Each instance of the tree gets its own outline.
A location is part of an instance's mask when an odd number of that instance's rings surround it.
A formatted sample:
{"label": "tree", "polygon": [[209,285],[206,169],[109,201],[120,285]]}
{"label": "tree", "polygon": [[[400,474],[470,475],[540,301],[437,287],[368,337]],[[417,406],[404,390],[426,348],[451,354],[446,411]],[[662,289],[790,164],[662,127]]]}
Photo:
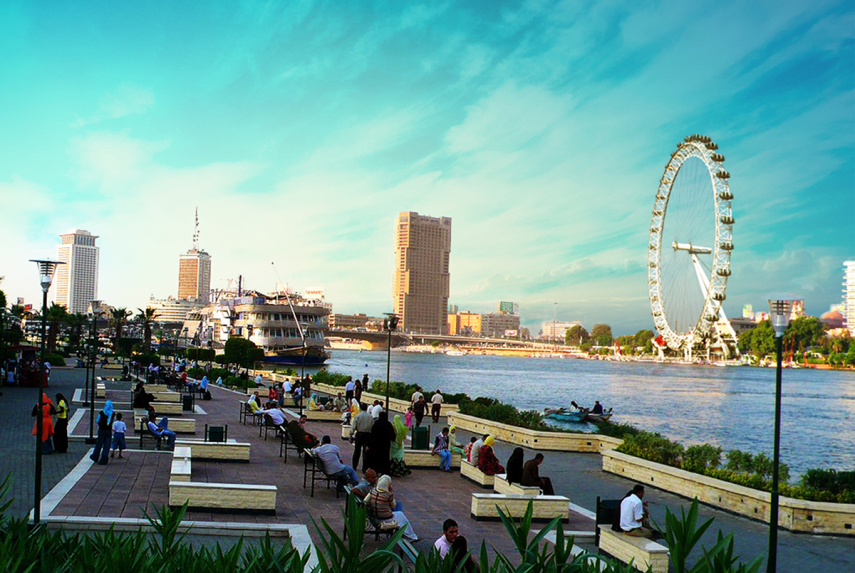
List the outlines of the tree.
{"label": "tree", "polygon": [[613,338],[611,327],[606,324],[595,324],[591,332],[590,336],[598,346],[608,346],[612,344]]}
{"label": "tree", "polygon": [[74,348],[79,348],[81,339],[83,338],[83,331],[88,323],[88,319],[84,313],[71,313],[66,318],[66,324],[70,327],[69,340],[69,345]]}
{"label": "tree", "polygon": [[152,308],[146,308],[145,310],[141,309],[138,309],[139,313],[137,317],[138,322],[143,326],[143,342],[144,352],[148,353],[150,350],[152,335],[152,324],[154,323],[156,310]]}
{"label": "tree", "polygon": [[585,328],[580,325],[575,325],[565,331],[565,344],[570,345],[580,345],[589,338],[589,335]]}
{"label": "tree", "polygon": [[54,353],[56,348],[56,342],[60,326],[65,323],[68,317],[68,313],[65,307],[54,303],[53,302],[47,311],[48,332],[47,345],[47,349],[49,353]]}
{"label": "tree", "polygon": [[654,338],[654,334],[651,330],[643,329],[637,332],[633,337],[633,344],[638,347],[646,347],[650,341]]}
{"label": "tree", "polygon": [[226,343],[224,349],[225,360],[227,364],[236,364],[242,367],[248,367],[252,366],[254,362],[262,360],[264,357],[263,349],[257,347],[252,341],[238,337],[232,337]]}
{"label": "tree", "polygon": [[785,333],[785,337],[792,345],[795,349],[812,347],[822,345],[827,337],[822,323],[818,317],[798,317],[789,324]]}
{"label": "tree", "polygon": [[133,314],[124,307],[122,308],[112,308],[110,321],[114,329],[114,341],[113,339],[114,348],[118,349],[119,344],[119,340],[122,336],[124,323],[128,317]]}

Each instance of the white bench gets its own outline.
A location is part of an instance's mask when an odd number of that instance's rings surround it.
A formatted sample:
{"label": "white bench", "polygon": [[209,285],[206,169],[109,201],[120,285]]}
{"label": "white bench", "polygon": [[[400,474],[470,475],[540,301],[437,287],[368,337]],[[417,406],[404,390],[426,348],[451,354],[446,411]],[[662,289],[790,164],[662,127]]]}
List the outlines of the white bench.
{"label": "white bench", "polygon": [[520,495],[534,497],[538,496],[542,493],[540,487],[529,486],[525,486],[516,483],[508,482],[506,478],[506,474],[496,474],[493,486],[494,491],[499,494]]}
{"label": "white bench", "polygon": [[[404,460],[407,466],[415,468],[439,468],[440,462],[440,456],[432,454],[432,450],[420,450],[404,449]],[[461,465],[461,455],[457,453],[452,453],[450,468],[459,468]]]}
{"label": "white bench", "polygon": [[474,466],[465,460],[461,460],[460,471],[461,477],[465,478],[485,489],[492,489],[494,486],[494,478],[497,476],[488,475],[479,470],[476,466]]}
{"label": "white bench", "polygon": [[199,440],[177,440],[176,447],[188,446],[192,448],[192,458],[197,459],[201,459],[227,461],[250,462],[251,443],[231,442],[206,442]]}
{"label": "white bench", "polygon": [[477,521],[500,519],[498,512],[499,507],[508,516],[521,519],[525,514],[529,503],[533,503],[533,521],[549,521],[557,517],[567,521],[569,517],[569,499],[563,496],[533,496],[473,493],[471,501],[471,517]]}
{"label": "white bench", "polygon": [[341,412],[322,410],[312,410],[304,409],[303,412],[307,417],[307,421],[332,422],[341,422],[342,416]]}
{"label": "white bench", "polygon": [[242,511],[275,515],[277,487],[272,485],[260,485],[209,483],[177,481],[171,480],[169,484],[169,505],[173,507],[180,506],[187,502],[190,509],[200,510],[227,511],[231,512]]}
{"label": "white bench", "polygon": [[173,453],[173,457],[170,474],[170,481],[176,481],[189,482],[191,479],[191,463],[192,451],[190,447],[176,447]]}
{"label": "white bench", "polygon": [[[157,403],[169,403],[173,402],[177,403],[181,402],[181,394],[176,392],[166,391],[150,391],[146,388],[154,397]],[[156,408],[158,404],[154,404]]]}
{"label": "white bench", "polygon": [[647,571],[649,567],[654,573],[667,573],[669,566],[669,551],[667,547],[646,538],[629,536],[623,533],[613,531],[610,525],[599,525],[599,547],[602,551],[625,563],[632,563],[635,568],[641,571]]}
{"label": "white bench", "polygon": [[96,398],[106,398],[106,385],[103,383],[97,383],[96,386]]}
{"label": "white bench", "polygon": [[[196,430],[196,420],[192,418],[167,417],[169,429],[177,433],[195,434]],[[140,421],[148,421],[148,414],[145,410],[137,408],[139,409],[134,409],[134,416],[136,420],[136,427],[139,426]],[[161,417],[155,417],[159,423]]]}

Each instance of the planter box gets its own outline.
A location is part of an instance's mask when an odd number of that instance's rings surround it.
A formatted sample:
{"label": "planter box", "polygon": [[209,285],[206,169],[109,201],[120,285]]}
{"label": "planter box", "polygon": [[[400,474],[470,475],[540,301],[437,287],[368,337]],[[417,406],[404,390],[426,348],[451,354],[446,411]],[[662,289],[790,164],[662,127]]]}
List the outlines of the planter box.
{"label": "planter box", "polygon": [[468,479],[484,489],[492,489],[494,486],[494,480],[495,476],[485,474],[482,472],[475,466],[464,460],[461,460],[460,473],[461,477]]}
{"label": "planter box", "polygon": [[175,447],[190,447],[192,451],[192,459],[202,459],[226,461],[250,462],[250,443],[228,442],[207,442],[192,440],[178,440]]}
{"label": "planter box", "polygon": [[[696,498],[702,503],[768,523],[770,518],[771,494],[701,475],[616,452],[603,452],[603,470],[689,498]],[[855,535],[855,504],[841,504],[810,501],[779,497],[779,526],[792,531],[820,534]]]}
{"label": "planter box", "polygon": [[537,496],[541,494],[541,491],[539,487],[527,486],[523,486],[520,484],[508,482],[506,479],[506,474],[500,474],[495,476],[494,484],[494,488],[495,493],[512,495]]}
{"label": "planter box", "polygon": [[[156,384],[145,384],[144,386],[146,391],[150,393],[159,392],[165,392],[170,391],[166,385]],[[133,391],[136,387],[136,383],[130,384],[130,390]]]}
{"label": "planter box", "polygon": [[655,573],[668,573],[669,567],[669,552],[667,547],[646,538],[634,537],[613,531],[609,525],[599,525],[600,537],[599,548],[623,563],[632,563],[635,568],[640,571],[651,571]]}
{"label": "planter box", "polygon": [[[335,397],[339,391],[344,395],[344,387],[340,387],[318,383],[319,384],[312,383],[312,390]],[[411,404],[409,401],[394,398],[390,398],[389,403],[389,410],[393,412],[405,413]],[[373,403],[374,400],[380,400],[385,408],[385,395],[381,395],[368,392],[363,392],[362,397],[362,402]],[[442,404],[441,415],[446,416],[459,411],[458,404]],[[425,417],[430,419],[430,404]],[[430,400],[430,395],[426,395],[426,400]]]}
{"label": "planter box", "polygon": [[[407,466],[414,468],[434,468],[439,469],[440,459],[439,455],[432,455],[431,450],[420,450],[404,449],[404,460]],[[450,464],[450,468],[459,468],[461,464],[461,455],[453,452]]]}
{"label": "planter box", "polygon": [[498,507],[507,515],[518,519],[525,515],[529,502],[533,503],[533,521],[549,521],[557,516],[566,521],[569,517],[569,499],[563,496],[539,496],[535,497],[514,495],[486,494],[473,493],[471,503],[471,515],[476,521],[487,520],[499,520]]}
{"label": "planter box", "polygon": [[[181,394],[176,392],[166,391],[150,391],[150,392],[154,397],[156,401],[161,403],[166,402],[173,402],[177,403],[181,402]],[[146,388],[146,391],[149,391],[148,388]]]}
{"label": "planter box", "polygon": [[448,415],[448,424],[478,434],[488,433],[499,440],[537,450],[547,450],[573,452],[586,452],[597,453],[607,451],[617,447],[622,443],[621,439],[595,434],[575,434],[556,432],[548,432],[536,431],[491,421],[455,412]]}
{"label": "planter box", "polygon": [[321,410],[310,410],[304,409],[303,412],[309,421],[332,422],[336,422],[340,423],[342,418],[342,413],[340,412]]}
{"label": "planter box", "polygon": [[277,487],[270,485],[254,485],[169,481],[169,505],[173,507],[180,506],[186,502],[193,509],[220,510],[242,510],[275,514]]}

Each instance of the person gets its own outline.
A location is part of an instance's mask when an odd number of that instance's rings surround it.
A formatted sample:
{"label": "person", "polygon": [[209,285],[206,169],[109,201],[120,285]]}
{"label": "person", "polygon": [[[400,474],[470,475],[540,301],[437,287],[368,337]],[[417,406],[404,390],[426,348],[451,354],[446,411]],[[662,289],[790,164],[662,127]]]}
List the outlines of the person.
{"label": "person", "polygon": [[263,378],[261,374],[260,373],[256,376],[255,380],[256,386],[263,386]]}
{"label": "person", "polygon": [[367,496],[376,484],[378,477],[376,473],[373,469],[369,468],[364,473],[358,484],[351,489],[352,493],[362,500]]}
{"label": "person", "polygon": [[366,450],[370,442],[372,428],[374,424],[374,420],[367,410],[367,404],[361,404],[359,414],[352,418],[351,423],[350,437],[354,440],[354,450],[352,458],[352,467],[357,467],[359,463],[360,457],[363,453],[363,473],[369,466],[368,454]]}
{"label": "person", "polygon": [[303,450],[313,448],[319,445],[317,438],[313,435],[307,432],[297,419],[288,423],[287,429],[292,441],[298,448]]}
{"label": "person", "polygon": [[260,410],[260,413],[265,416],[269,420],[268,424],[276,427],[279,432],[285,433],[287,430],[287,421],[282,411],[277,408],[271,408],[269,409]]}
{"label": "person", "polygon": [[69,408],[67,400],[62,393],[56,393],[56,415],[57,419],[54,428],[53,445],[56,453],[66,453],[68,449],[68,436],[67,432]]}
{"label": "person", "polygon": [[447,472],[451,471],[450,469],[451,457],[451,453],[449,450],[449,428],[445,427],[435,438],[434,447],[431,454],[440,456],[440,469]]}
{"label": "person", "polygon": [[151,410],[151,404],[155,399],[154,395],[146,392],[142,380],[137,385],[134,391],[132,405],[133,408],[138,408],[147,410]]}
{"label": "person", "polygon": [[341,392],[338,392],[336,398],[333,399],[332,406],[333,410],[337,412],[343,412],[347,410],[347,407],[350,401],[344,398]]}
{"label": "person", "polygon": [[597,399],[591,411],[591,413],[600,415],[603,414],[603,407]]}
{"label": "person", "polygon": [[509,483],[523,484],[524,452],[522,447],[516,447],[513,451],[507,462],[506,469],[506,478]]}
{"label": "person", "polygon": [[438,423],[439,421],[440,414],[443,401],[443,397],[438,388],[435,393],[431,399],[431,413],[432,419],[434,423]]}
{"label": "person", "polygon": [[150,432],[154,435],[162,438],[167,437],[167,448],[173,451],[176,437],[176,433],[168,428],[168,418],[164,416],[159,423],[155,424],[156,417],[153,413],[149,415],[149,419],[147,426]]}
{"label": "person", "polygon": [[376,521],[381,522],[393,520],[396,521],[399,527],[404,530],[404,537],[414,542],[419,540],[405,514],[401,511],[395,511],[396,503],[391,488],[391,477],[388,475],[381,475],[378,479],[374,487],[366,497],[364,501],[365,506],[370,516]]}
{"label": "person", "polygon": [[119,459],[123,457],[122,452],[127,448],[125,439],[125,435],[127,430],[126,424],[123,420],[123,413],[116,413],[115,420],[112,425],[112,430],[113,434],[110,454],[110,458],[114,458],[117,448],[119,453],[118,455]]}
{"label": "person", "polygon": [[259,394],[256,390],[249,398],[246,403],[247,403],[253,416],[260,416],[261,407]]}
{"label": "person", "polygon": [[542,490],[544,495],[554,495],[554,491],[550,477],[541,477],[539,474],[539,467],[542,463],[545,456],[541,453],[537,453],[534,458],[526,462],[523,468],[521,485],[531,487],[538,487]]}
{"label": "person", "polygon": [[[42,454],[52,454],[54,450],[53,446],[52,437],[54,434],[54,428],[52,415],[56,414],[56,408],[45,392],[42,395],[42,409],[39,413],[39,406],[38,402],[33,408],[32,415],[34,417],[41,415],[42,421],[41,435],[40,439],[42,443]],[[34,436],[38,435],[38,419],[35,419],[32,435]]]}
{"label": "person", "polygon": [[478,438],[474,436],[472,436],[469,443],[465,446],[464,454],[467,461],[471,461],[471,454],[473,450],[473,447],[476,442]]}
{"label": "person", "polygon": [[354,390],[355,386],[352,378],[348,376],[348,380],[345,384],[345,396],[348,403],[354,398]]}
{"label": "person", "polygon": [[286,378],[282,386],[283,392],[284,393],[292,394],[293,392],[293,387],[291,382],[290,379]]}
{"label": "person", "polygon": [[114,413],[112,400],[107,400],[103,409],[99,411],[97,419],[98,430],[97,437],[93,453],[89,458],[101,465],[107,465],[108,456],[111,442],[111,428]]}
{"label": "person", "polygon": [[324,473],[330,477],[336,479],[337,490],[342,491],[345,482],[353,486],[357,485],[359,481],[353,468],[344,464],[341,459],[341,453],[339,447],[331,443],[331,439],[329,435],[324,435],[320,446],[312,449],[312,453],[316,455],[321,461],[324,469]]}
{"label": "person", "polygon": [[443,522],[443,534],[438,538],[434,544],[434,546],[439,552],[441,558],[445,558],[449,553],[453,543],[459,534],[459,530],[457,522],[453,519],[449,518]]}
{"label": "person", "polygon": [[369,463],[368,465],[377,471],[378,475],[385,475],[390,473],[390,454],[392,441],[396,439],[395,429],[388,420],[388,412],[382,411],[377,419],[372,426],[368,450]]}
{"label": "person", "polygon": [[375,400],[371,409],[370,410],[372,417],[375,421],[378,420],[380,413],[383,412],[383,408],[382,404],[379,400]]}
{"label": "person", "polygon": [[419,401],[419,399],[424,397],[422,393],[418,390],[415,390],[411,396],[411,405],[415,405],[415,403]]}
{"label": "person", "polygon": [[484,444],[479,450],[478,463],[478,467],[485,475],[494,475],[504,473],[504,469],[497,458],[493,450],[494,437],[490,436],[484,440]]}
{"label": "person", "polygon": [[406,412],[404,422],[408,429],[413,427],[413,420],[414,414],[412,406],[409,406]]}
{"label": "person", "polygon": [[478,465],[481,448],[484,445],[485,441],[489,436],[488,434],[484,434],[477,440],[472,444],[471,452],[469,457],[471,465],[478,467]]}
{"label": "person", "polygon": [[464,454],[464,449],[463,444],[457,441],[456,434],[456,426],[452,425],[449,429],[449,450],[453,453],[451,454],[457,453],[463,456]]}
{"label": "person", "polygon": [[219,376],[216,382],[216,383],[218,386],[222,386],[223,384],[223,380],[222,376]]}
{"label": "person", "polygon": [[363,391],[367,389],[367,383],[364,387],[359,380],[356,380],[354,384],[354,397],[357,401],[361,403],[361,399],[362,397]]}
{"label": "person", "polygon": [[277,404],[279,403],[279,397],[278,384],[274,384],[274,385],[270,387],[268,394],[268,401],[273,402]]}
{"label": "person", "polygon": [[310,396],[312,395],[311,386],[312,381],[311,376],[307,374],[302,380],[301,384],[303,391],[303,395]]}
{"label": "person", "polygon": [[474,573],[479,570],[479,565],[474,556],[470,554],[466,538],[463,536],[458,535],[454,540],[451,545],[449,553],[453,561],[453,571],[461,571],[465,573]]}
{"label": "person", "polygon": [[395,430],[395,440],[391,443],[390,460],[390,475],[393,477],[404,477],[412,473],[407,466],[404,460],[404,442],[406,438],[408,430],[400,414],[395,414],[393,422],[393,426]]}
{"label": "person", "polygon": [[657,537],[656,532],[650,527],[649,520],[649,514],[647,506],[647,502],[643,502],[645,490],[644,486],[636,484],[628,495],[621,501],[619,526],[622,531],[628,535],[638,537],[653,539]]}
{"label": "person", "polygon": [[323,407],[320,405],[319,400],[317,393],[315,393],[310,396],[307,407],[308,411],[314,411],[323,410]]}
{"label": "person", "polygon": [[361,385],[363,389],[367,390],[369,387],[370,383],[369,379],[369,375],[365,372],[364,374],[361,381]]}
{"label": "person", "polygon": [[422,395],[419,392],[419,397],[413,405],[414,416],[415,416],[416,427],[420,427],[422,421],[424,417],[427,410],[427,403]]}

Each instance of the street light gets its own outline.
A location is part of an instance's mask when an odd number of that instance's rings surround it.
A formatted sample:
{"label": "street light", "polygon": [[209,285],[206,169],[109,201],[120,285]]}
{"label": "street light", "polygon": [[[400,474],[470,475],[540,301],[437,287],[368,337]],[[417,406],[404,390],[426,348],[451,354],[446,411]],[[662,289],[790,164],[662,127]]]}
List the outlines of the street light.
{"label": "street light", "polygon": [[90,355],[87,361],[91,363],[91,382],[89,386],[89,394],[88,398],[89,406],[89,435],[85,442],[88,444],[94,444],[96,440],[94,436],[94,415],[95,385],[95,365],[97,358],[98,339],[97,336],[97,320],[100,313],[101,304],[101,300],[92,300],[89,305],[92,316],[92,320],[90,332],[91,341],[90,348]]}
{"label": "street light", "polygon": [[769,299],[771,325],[774,331],[775,339],[777,364],[775,394],[775,412],[773,469],[771,499],[769,545],[769,555],[767,561],[767,573],[774,573],[776,569],[777,535],[779,500],[779,467],[782,388],[782,340],[793,310],[795,298],[791,296]]}
{"label": "street light", "polygon": [[40,515],[43,442],[42,438],[43,428],[43,401],[46,351],[47,296],[56,268],[64,262],[46,260],[30,260],[38,265],[40,282],[43,292],[40,368],[36,423],[36,449],[35,472],[34,503],[34,526],[40,522]]}
{"label": "street light", "polygon": [[392,333],[397,327],[400,318],[395,313],[384,313],[388,318],[384,320],[383,324],[384,328],[388,332],[387,355],[386,399],[385,409],[388,413],[389,409],[390,369],[392,338]]}

